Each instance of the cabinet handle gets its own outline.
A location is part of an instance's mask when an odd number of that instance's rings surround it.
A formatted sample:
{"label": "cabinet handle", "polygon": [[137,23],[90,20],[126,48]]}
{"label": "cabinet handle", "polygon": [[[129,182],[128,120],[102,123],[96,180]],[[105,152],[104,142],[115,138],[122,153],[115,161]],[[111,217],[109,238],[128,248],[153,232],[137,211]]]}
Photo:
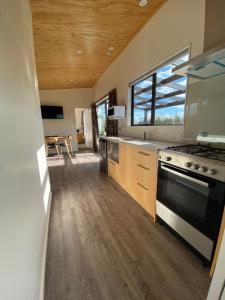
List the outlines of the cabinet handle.
{"label": "cabinet handle", "polygon": [[150,154],[140,151],[137,152],[140,154],[141,154],[145,156],[150,156]]}
{"label": "cabinet handle", "polygon": [[143,184],[137,183],[138,186],[139,184],[139,186],[147,191],[149,190],[149,189],[142,185]]}
{"label": "cabinet handle", "polygon": [[145,169],[146,170],[150,170],[150,169],[140,164],[136,165],[139,166],[141,168]]}

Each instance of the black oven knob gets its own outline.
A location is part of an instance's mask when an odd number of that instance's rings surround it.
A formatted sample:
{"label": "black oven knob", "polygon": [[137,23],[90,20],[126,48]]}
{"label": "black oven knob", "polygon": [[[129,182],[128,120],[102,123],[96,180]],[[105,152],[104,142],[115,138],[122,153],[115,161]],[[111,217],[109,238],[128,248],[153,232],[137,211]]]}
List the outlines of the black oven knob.
{"label": "black oven knob", "polygon": [[207,173],[210,175],[214,175],[218,172],[214,169],[209,169]]}
{"label": "black oven knob", "polygon": [[191,162],[186,162],[184,165],[185,167],[190,168],[192,166]]}
{"label": "black oven knob", "polygon": [[194,164],[191,166],[192,171],[193,170],[196,170],[200,167],[198,165]]}
{"label": "black oven knob", "polygon": [[199,167],[199,171],[202,172],[207,172],[207,168],[203,166],[201,167]]}
{"label": "black oven knob", "polygon": [[167,161],[171,161],[173,159],[170,157],[165,157],[166,162]]}

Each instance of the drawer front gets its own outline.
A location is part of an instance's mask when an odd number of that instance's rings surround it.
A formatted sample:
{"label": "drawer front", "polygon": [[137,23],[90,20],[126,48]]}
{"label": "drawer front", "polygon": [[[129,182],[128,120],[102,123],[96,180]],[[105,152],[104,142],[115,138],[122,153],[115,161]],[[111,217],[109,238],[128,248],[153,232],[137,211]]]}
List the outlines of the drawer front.
{"label": "drawer front", "polygon": [[147,211],[148,211],[153,218],[155,218],[156,202],[156,197],[155,193],[152,189],[147,187],[141,183],[137,181],[136,185],[135,198],[138,203]]}
{"label": "drawer front", "polygon": [[108,162],[108,171],[109,175],[115,179],[117,179],[117,164],[113,161],[109,159]]}
{"label": "drawer front", "polygon": [[127,189],[128,179],[129,181],[128,174],[128,164],[127,145],[123,144],[120,144],[119,147],[119,164],[118,173],[117,171],[119,183],[125,190]]}
{"label": "drawer front", "polygon": [[136,178],[136,182],[142,183],[144,186],[149,187],[151,186],[151,183],[153,175],[152,173],[153,173],[151,169],[147,167],[137,163],[135,173]]}
{"label": "drawer front", "polygon": [[145,151],[141,149],[137,149],[136,152],[136,161],[137,165],[140,165],[149,169],[150,169],[152,164],[155,164],[155,162],[157,158],[155,153],[147,151]]}

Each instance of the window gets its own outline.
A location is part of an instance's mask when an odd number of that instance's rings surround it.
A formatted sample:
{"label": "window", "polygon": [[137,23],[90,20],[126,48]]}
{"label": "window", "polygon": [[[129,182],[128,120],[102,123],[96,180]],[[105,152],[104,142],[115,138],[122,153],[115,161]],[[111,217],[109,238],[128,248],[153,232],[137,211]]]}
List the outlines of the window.
{"label": "window", "polygon": [[98,127],[99,135],[105,135],[106,133],[107,118],[108,106],[108,97],[106,97],[106,98],[100,101],[96,104],[96,109],[97,115]]}
{"label": "window", "polygon": [[186,50],[168,61],[161,67],[157,69],[155,73],[148,75],[141,80],[131,85],[132,105],[131,124],[132,126],[151,125],[179,125],[183,124],[184,114],[184,108],[187,83],[187,77],[172,73],[172,69],[188,60],[190,51]]}

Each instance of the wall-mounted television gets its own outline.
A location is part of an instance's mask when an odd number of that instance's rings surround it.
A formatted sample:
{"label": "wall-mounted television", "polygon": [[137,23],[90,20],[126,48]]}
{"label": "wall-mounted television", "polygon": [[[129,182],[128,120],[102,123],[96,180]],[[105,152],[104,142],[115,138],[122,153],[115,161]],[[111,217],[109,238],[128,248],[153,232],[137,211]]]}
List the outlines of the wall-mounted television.
{"label": "wall-mounted television", "polygon": [[42,105],[41,108],[42,119],[63,119],[64,117],[63,111],[63,107],[61,106],[52,106]]}

